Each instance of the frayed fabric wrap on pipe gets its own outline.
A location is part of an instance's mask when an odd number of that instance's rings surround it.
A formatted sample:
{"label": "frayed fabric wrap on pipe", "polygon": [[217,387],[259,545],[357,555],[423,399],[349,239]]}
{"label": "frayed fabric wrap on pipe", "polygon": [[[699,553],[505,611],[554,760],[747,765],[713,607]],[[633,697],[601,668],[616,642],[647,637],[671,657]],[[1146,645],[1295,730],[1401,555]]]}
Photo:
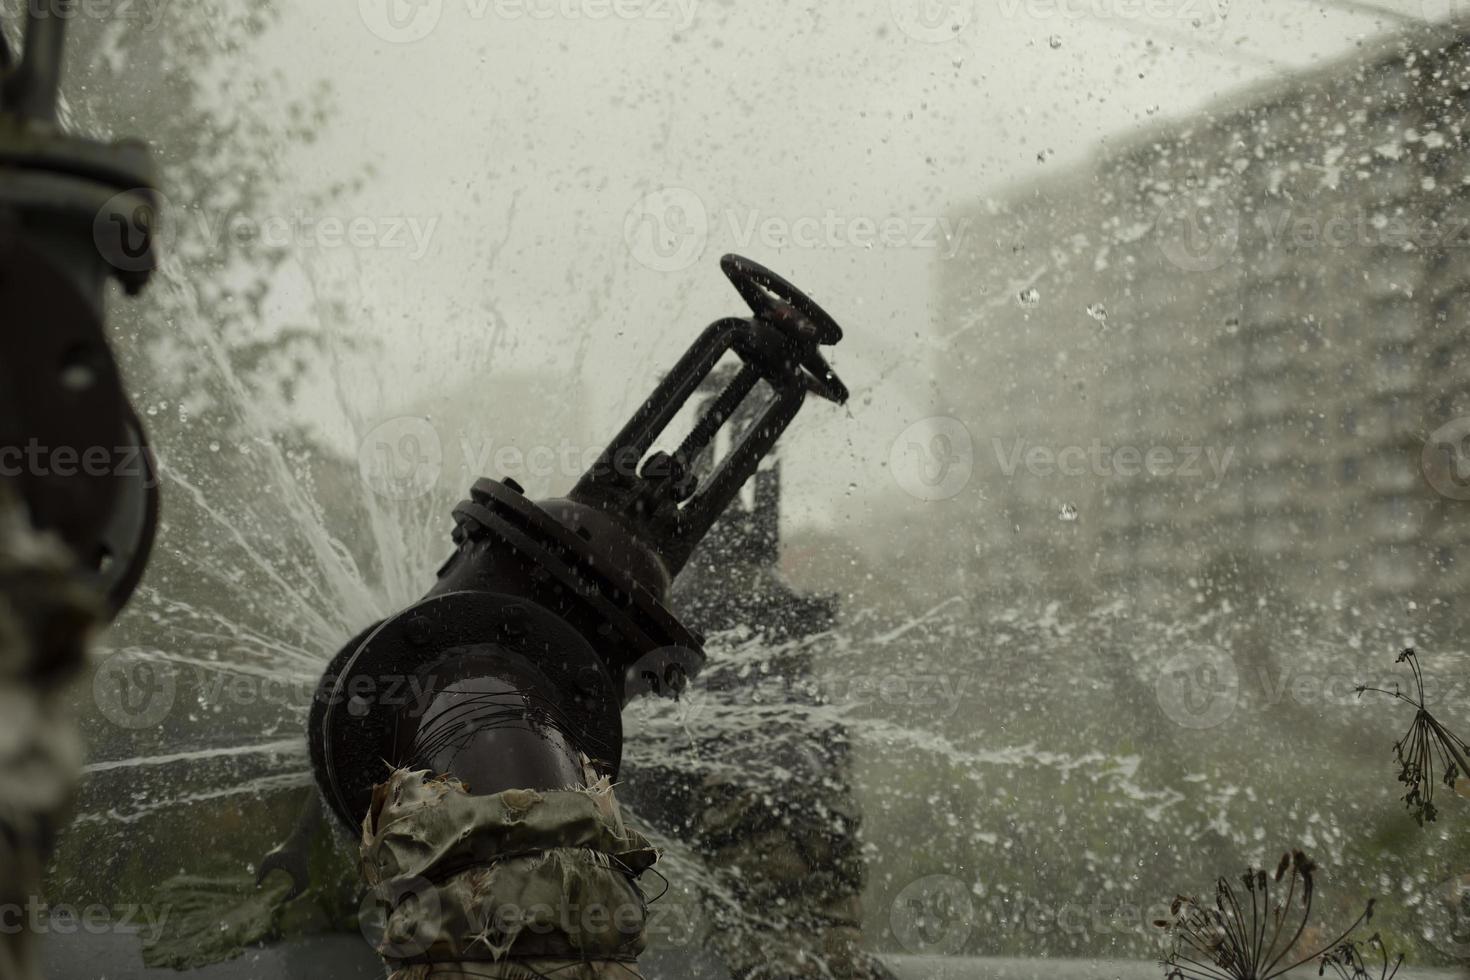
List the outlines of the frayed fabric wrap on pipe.
{"label": "frayed fabric wrap on pipe", "polygon": [[561,978],[640,978],[635,959],[643,949],[648,908],[635,879],[657,860],[657,852],[645,838],[625,826],[610,784],[604,778],[587,787],[553,791],[512,790],[475,797],[459,781],[401,768],[376,788],[362,829],[361,870],[383,915],[374,944],[399,980],[464,977],[516,980],[551,975]]}
{"label": "frayed fabric wrap on pipe", "polygon": [[[74,574],[74,561],[57,539],[34,532],[4,488],[0,486],[0,908],[23,910],[42,907],[41,879],[50,848],[70,809],[81,764],[81,740],[65,704],[66,685],[84,668],[91,633],[103,616],[99,600],[80,585]],[[0,928],[0,980],[32,980],[37,977],[36,938],[24,922],[20,928]]]}

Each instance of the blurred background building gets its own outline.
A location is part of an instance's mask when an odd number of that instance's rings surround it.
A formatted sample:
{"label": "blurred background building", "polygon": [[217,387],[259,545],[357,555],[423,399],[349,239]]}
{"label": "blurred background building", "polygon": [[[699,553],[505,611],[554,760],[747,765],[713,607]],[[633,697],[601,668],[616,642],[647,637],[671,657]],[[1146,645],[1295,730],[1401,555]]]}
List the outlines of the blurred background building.
{"label": "blurred background building", "polygon": [[1075,575],[1080,587],[1161,597],[1228,581],[1331,607],[1348,601],[1445,604],[1464,592],[1470,573],[1454,552],[1470,535],[1463,502],[1437,493],[1421,470],[1425,438],[1469,410],[1470,178],[1460,121],[1469,83],[1464,35],[1440,29],[1393,37],[1304,75],[1256,87],[1183,121],[1166,123],[1102,147],[1090,163],[965,210],[975,232],[942,274],[950,350],[944,410],[966,423],[975,445],[979,560],[993,576],[1024,583]]}

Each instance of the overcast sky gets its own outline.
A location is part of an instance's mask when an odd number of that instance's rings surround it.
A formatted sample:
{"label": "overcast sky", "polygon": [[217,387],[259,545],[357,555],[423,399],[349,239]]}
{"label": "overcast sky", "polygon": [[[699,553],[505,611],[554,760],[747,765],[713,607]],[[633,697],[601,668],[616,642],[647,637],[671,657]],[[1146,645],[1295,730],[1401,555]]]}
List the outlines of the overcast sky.
{"label": "overcast sky", "polygon": [[[294,151],[282,197],[324,186],[366,161],[375,172],[334,214],[371,219],[379,248],[303,250],[303,269],[352,298],[361,331],[384,344],[352,374],[356,402],[342,418],[325,402],[316,408],[335,442],[437,393],[509,373],[542,372],[561,389],[582,385],[581,440],[605,440],[705,322],[741,308],[717,270],[718,255],[735,250],[772,265],[822,301],[849,331],[833,361],[857,396],[850,414],[812,403],[789,438],[799,486],[792,516],[858,521],[893,488],[883,465],[896,435],[933,409],[932,369],[943,352],[934,341],[932,271],[950,247],[944,235],[986,233],[945,224],[956,206],[1070,165],[1134,127],[1188,112],[1262,78],[1289,74],[1410,21],[1445,18],[1470,0],[1384,0],[1381,14],[1365,3],[1258,0],[864,0],[820,3],[759,0],[288,0],[281,25],[262,42],[257,62],[284,73],[293,92],[330,78],[337,108],[319,142]],[[304,276],[284,280],[277,296],[281,316],[300,312],[307,295]]]}

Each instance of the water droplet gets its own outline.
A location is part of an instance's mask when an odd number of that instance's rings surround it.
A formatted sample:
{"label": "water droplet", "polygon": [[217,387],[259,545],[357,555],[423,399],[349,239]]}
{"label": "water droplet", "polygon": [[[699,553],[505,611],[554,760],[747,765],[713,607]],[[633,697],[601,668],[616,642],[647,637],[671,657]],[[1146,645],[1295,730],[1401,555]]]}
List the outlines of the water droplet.
{"label": "water droplet", "polygon": [[218,452],[221,447],[219,442],[215,441],[211,441],[209,444],[209,448],[210,452]]}

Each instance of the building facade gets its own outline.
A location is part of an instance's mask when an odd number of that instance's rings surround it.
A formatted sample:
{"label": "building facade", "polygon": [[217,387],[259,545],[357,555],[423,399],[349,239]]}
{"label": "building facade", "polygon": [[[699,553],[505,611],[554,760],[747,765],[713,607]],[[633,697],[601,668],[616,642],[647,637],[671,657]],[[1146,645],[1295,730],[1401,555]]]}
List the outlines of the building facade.
{"label": "building facade", "polygon": [[1254,88],[1180,123],[1164,124],[1103,148],[1086,165],[965,211],[979,232],[941,272],[952,355],[946,409],[970,428],[980,470],[974,511],[987,565],[999,575],[1165,597],[1230,579],[1331,608],[1412,600],[1432,607],[1452,603],[1470,581],[1461,548],[1470,536],[1470,502],[1424,465],[1425,441],[1458,436],[1457,421],[1470,411],[1470,179],[1462,120],[1470,74],[1465,35],[1442,29],[1393,37],[1305,75]]}

